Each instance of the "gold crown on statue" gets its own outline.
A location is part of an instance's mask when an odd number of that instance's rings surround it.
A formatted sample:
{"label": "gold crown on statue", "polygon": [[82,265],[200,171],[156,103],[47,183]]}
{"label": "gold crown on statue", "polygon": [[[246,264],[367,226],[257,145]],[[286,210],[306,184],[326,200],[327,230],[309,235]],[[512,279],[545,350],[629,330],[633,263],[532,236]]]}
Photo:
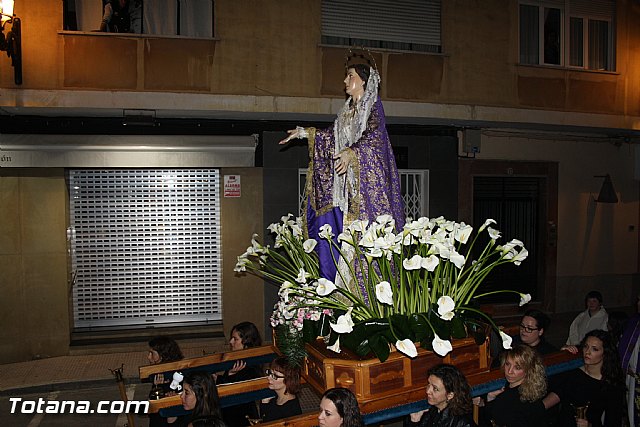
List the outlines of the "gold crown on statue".
{"label": "gold crown on statue", "polygon": [[[377,65],[375,59],[370,50],[363,46],[357,48],[350,48],[345,56],[345,71],[351,66],[358,64],[366,64],[378,71]],[[357,49],[359,52],[354,51],[354,49]]]}

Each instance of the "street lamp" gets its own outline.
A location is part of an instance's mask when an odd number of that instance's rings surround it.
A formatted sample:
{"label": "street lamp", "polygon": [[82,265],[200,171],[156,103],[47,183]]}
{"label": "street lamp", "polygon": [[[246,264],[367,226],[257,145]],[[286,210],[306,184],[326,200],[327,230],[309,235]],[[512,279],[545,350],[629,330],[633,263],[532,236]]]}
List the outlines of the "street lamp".
{"label": "street lamp", "polygon": [[[16,85],[22,84],[22,66],[21,43],[21,20],[13,14],[14,0],[0,0],[0,20],[1,24],[0,41],[0,51],[5,51],[10,59],[14,70],[14,80]],[[11,28],[5,36],[5,27],[7,23],[11,24]]]}

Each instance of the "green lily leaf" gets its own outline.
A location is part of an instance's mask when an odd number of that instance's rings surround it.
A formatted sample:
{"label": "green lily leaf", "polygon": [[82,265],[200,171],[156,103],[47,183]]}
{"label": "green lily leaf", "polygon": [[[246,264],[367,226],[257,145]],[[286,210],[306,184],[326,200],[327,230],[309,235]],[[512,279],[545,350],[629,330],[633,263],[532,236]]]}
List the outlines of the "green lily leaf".
{"label": "green lily leaf", "polygon": [[451,335],[451,326],[450,321],[446,321],[442,319],[438,316],[432,311],[430,316],[430,320],[432,325],[435,332],[440,338],[444,339],[448,339]]}
{"label": "green lily leaf", "polygon": [[414,336],[410,323],[409,319],[406,315],[398,314],[393,314],[390,318],[395,335],[401,339],[410,338],[413,342]]}
{"label": "green lily leaf", "polygon": [[357,324],[351,333],[345,334],[340,334],[340,339],[341,345],[343,345],[356,353],[361,356],[366,356],[370,352],[369,343],[369,337],[366,333],[365,328],[361,327],[357,327]]}
{"label": "green lily leaf", "polygon": [[421,347],[427,350],[432,351],[433,351],[432,340],[433,342],[433,337],[425,339],[420,342]]}
{"label": "green lily leaf", "polygon": [[411,330],[416,341],[422,341],[428,338],[431,340],[433,339],[433,334],[431,328],[427,322],[424,317],[418,314],[413,314],[409,316],[409,326]]}
{"label": "green lily leaf", "polygon": [[318,336],[325,336],[333,332],[333,331],[330,327],[330,316],[323,314],[321,316],[319,321]]}
{"label": "green lily leaf", "polygon": [[365,321],[359,323],[354,326],[354,330],[362,328],[365,334],[369,335],[369,336],[389,330],[389,321],[386,319],[373,319]]}
{"label": "green lily leaf", "polygon": [[380,334],[371,337],[369,343],[371,349],[378,359],[382,362],[386,361],[390,353],[390,348],[389,343],[384,335]]}
{"label": "green lily leaf", "polygon": [[471,321],[467,321],[466,323],[468,334],[473,337],[477,345],[482,345],[486,339],[486,335],[487,325],[481,322]]}
{"label": "green lily leaf", "polygon": [[307,319],[303,319],[303,338],[304,342],[309,343],[315,341],[318,336],[318,322]]}
{"label": "green lily leaf", "polygon": [[465,338],[467,335],[464,322],[461,316],[455,316],[451,321],[451,336],[454,338]]}

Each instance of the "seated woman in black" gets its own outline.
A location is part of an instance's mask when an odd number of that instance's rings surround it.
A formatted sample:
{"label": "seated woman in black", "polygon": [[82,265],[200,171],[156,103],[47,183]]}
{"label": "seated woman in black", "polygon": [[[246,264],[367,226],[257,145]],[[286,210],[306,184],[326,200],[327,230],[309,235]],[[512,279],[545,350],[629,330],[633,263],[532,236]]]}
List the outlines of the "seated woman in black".
{"label": "seated woman in black", "polygon": [[278,357],[271,362],[270,369],[267,370],[268,388],[276,392],[276,397],[267,398],[262,400],[260,406],[260,416],[264,422],[272,421],[301,414],[302,410],[297,395],[300,389],[300,369],[291,365],[290,361],[285,357]]}
{"label": "seated woman in black", "polygon": [[[181,360],[184,358],[183,354],[179,346],[175,340],[167,336],[158,336],[153,338],[148,342],[149,350],[147,356],[149,363],[153,365],[155,364],[166,363]],[[161,374],[154,376],[153,381],[154,385],[150,394],[150,399],[160,398],[175,393],[168,387],[171,382],[173,373],[171,372],[165,375]],[[162,417],[157,413],[151,413],[149,416],[149,427],[163,427],[167,425],[167,419]]]}
{"label": "seated woman in black", "polygon": [[[601,330],[594,330],[587,333],[582,341],[581,347],[584,363],[582,367],[559,375],[552,380],[551,392],[544,400],[546,408],[561,404],[558,426],[569,427],[575,426],[582,427],[618,427],[622,425],[625,387],[617,351],[608,332]],[[570,347],[569,351],[573,352],[578,350]],[[579,416],[583,413],[586,417]]]}
{"label": "seated woman in black", "polygon": [[[522,427],[538,427],[546,425],[546,414],[542,399],[546,394],[547,387],[545,369],[538,353],[531,346],[520,344],[501,354],[501,360],[507,385],[499,390],[488,393],[486,400],[486,406],[481,418],[481,426]],[[485,406],[485,402],[480,398],[475,398],[474,403],[480,406]]]}
{"label": "seated woman in black", "polygon": [[222,419],[220,412],[218,394],[216,385],[211,375],[205,372],[191,372],[185,375],[183,383],[184,388],[181,394],[181,400],[183,408],[191,413],[170,419],[170,427],[188,427],[205,424],[204,425],[216,427],[224,427],[226,426]]}
{"label": "seated woman in black", "polygon": [[[262,346],[262,340],[257,328],[252,322],[242,322],[233,326],[229,343],[232,351]],[[224,408],[222,412],[224,421],[227,425],[235,427],[242,426],[250,426],[249,419],[253,419],[258,418],[257,407],[254,402],[245,403]],[[258,378],[262,376],[262,370],[260,366],[247,366],[244,361],[239,360],[234,363],[232,368],[216,377],[217,384],[233,383]]]}
{"label": "seated woman in black", "polygon": [[427,401],[431,407],[427,410],[411,414],[409,422],[404,425],[420,427],[476,427],[471,417],[472,405],[469,385],[465,377],[455,366],[447,364],[441,364],[435,366],[428,371],[428,380],[426,389]]}

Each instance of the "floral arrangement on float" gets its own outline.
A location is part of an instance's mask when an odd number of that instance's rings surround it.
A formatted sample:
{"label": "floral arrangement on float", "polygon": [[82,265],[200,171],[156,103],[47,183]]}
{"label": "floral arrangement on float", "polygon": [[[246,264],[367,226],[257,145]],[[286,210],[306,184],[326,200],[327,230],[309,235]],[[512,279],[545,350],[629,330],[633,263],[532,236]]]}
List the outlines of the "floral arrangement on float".
{"label": "floral arrangement on float", "polygon": [[[495,221],[488,218],[475,234],[472,226],[442,218],[420,218],[408,221],[402,230],[396,230],[393,219],[385,214],[373,222],[356,220],[337,236],[338,244],[334,242],[334,233],[329,225],[322,226],[320,237],[328,240],[343,260],[354,259],[347,271],[338,269],[340,275],[353,275],[341,278],[344,283],[349,279],[360,280],[362,292],[352,291],[320,276],[318,257],[314,251],[317,241],[304,238],[302,219],[289,214],[267,228],[275,235],[275,245],[271,247],[259,243],[255,234],[245,253],[238,257],[235,271],[239,273],[249,272],[279,285],[279,300],[276,304],[271,319],[280,349],[291,358],[304,357],[304,343],[323,337],[328,348],[339,354],[343,346],[362,356],[373,353],[381,362],[387,359],[393,345],[400,352],[410,357],[418,355],[415,343],[443,357],[452,350],[451,339],[473,336],[479,345],[485,341],[489,326],[499,332],[504,348],[510,348],[511,338],[498,329],[490,317],[479,309],[478,298],[501,292],[513,293],[519,296],[521,306],[530,301],[530,295],[510,290],[482,292],[482,282],[494,268],[507,263],[518,265],[529,255],[521,241],[515,239],[505,244],[498,243],[502,233],[493,227]],[[470,255],[481,233],[488,233],[488,242],[475,260]],[[355,251],[355,257],[348,259],[344,248]],[[353,268],[353,262],[360,263],[360,269]],[[337,266],[341,259],[333,259]]]}

